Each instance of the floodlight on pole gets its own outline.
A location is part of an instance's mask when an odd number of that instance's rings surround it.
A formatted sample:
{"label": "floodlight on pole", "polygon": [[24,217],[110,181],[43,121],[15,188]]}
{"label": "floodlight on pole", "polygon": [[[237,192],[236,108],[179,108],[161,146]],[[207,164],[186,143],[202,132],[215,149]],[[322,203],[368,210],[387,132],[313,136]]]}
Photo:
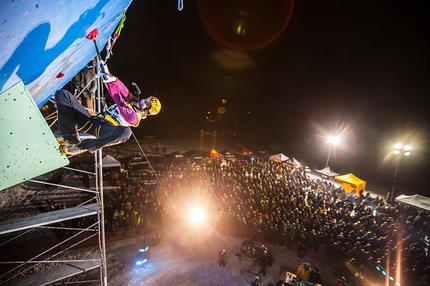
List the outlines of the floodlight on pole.
{"label": "floodlight on pole", "polygon": [[404,145],[399,143],[394,145],[393,154],[396,155],[396,166],[393,178],[392,191],[391,190],[390,201],[394,203],[395,195],[395,191],[397,175],[399,166],[401,159],[404,155],[406,157],[410,155],[411,155],[411,149],[412,149],[410,145]]}
{"label": "floodlight on pole", "polygon": [[340,137],[338,136],[328,136],[327,141],[330,145],[329,147],[329,151],[325,167],[328,167],[329,161],[330,159],[333,146],[338,144],[340,140]]}

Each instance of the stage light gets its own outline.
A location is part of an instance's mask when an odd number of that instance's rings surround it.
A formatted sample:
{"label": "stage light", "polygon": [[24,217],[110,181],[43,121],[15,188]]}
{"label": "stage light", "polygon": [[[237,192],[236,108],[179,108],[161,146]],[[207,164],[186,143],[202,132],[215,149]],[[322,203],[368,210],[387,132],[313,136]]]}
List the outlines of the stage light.
{"label": "stage light", "polygon": [[390,275],[389,278],[391,281],[394,281],[394,277]]}
{"label": "stage light", "polygon": [[148,246],[145,248],[141,248],[140,247],[139,252],[144,252],[148,250]]}

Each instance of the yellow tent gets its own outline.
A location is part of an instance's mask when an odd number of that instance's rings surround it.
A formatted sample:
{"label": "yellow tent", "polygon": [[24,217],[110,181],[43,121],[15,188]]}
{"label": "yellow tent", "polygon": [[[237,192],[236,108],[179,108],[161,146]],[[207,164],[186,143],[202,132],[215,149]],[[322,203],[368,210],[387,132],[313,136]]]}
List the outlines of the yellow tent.
{"label": "yellow tent", "polygon": [[214,158],[218,158],[223,157],[223,155],[217,151],[213,148],[212,148],[209,153],[209,156]]}
{"label": "yellow tent", "polygon": [[359,196],[360,191],[364,190],[367,183],[354,175],[354,174],[351,173],[343,175],[333,177],[337,181],[342,183],[342,188],[348,193],[354,190],[355,190],[357,196],[358,194]]}

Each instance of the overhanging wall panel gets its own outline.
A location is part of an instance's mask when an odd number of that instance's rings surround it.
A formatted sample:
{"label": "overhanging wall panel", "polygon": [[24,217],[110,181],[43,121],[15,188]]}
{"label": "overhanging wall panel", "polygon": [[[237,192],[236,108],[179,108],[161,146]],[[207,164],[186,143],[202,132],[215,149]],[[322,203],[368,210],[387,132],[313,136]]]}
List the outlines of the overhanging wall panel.
{"label": "overhanging wall panel", "polygon": [[58,144],[50,128],[46,122],[28,91],[22,82],[19,82],[9,89],[0,94],[0,191],[9,187],[40,175],[67,165],[69,161],[66,156],[62,155],[58,149]]}

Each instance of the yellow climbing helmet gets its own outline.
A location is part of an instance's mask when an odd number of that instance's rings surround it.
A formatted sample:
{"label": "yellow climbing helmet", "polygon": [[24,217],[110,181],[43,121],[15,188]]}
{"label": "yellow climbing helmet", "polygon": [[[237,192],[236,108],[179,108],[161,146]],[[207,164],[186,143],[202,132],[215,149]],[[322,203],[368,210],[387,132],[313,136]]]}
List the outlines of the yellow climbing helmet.
{"label": "yellow climbing helmet", "polygon": [[151,107],[150,107],[148,111],[148,115],[156,115],[160,112],[161,108],[161,102],[154,96],[150,96]]}

